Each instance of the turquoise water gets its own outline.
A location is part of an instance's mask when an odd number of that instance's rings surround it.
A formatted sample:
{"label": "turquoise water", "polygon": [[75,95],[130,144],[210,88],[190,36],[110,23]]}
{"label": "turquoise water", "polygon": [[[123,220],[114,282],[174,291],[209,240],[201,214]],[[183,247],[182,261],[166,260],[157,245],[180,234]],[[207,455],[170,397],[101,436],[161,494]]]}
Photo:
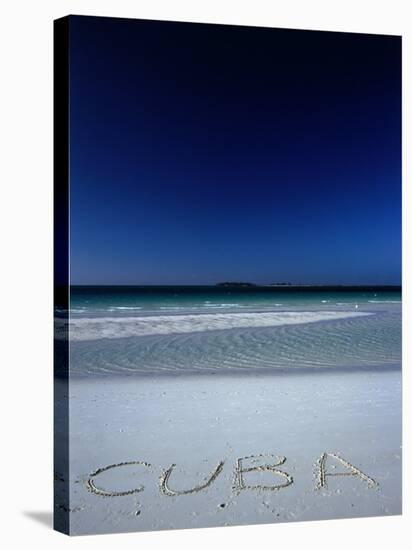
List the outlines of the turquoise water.
{"label": "turquoise water", "polygon": [[[71,289],[70,314],[70,373],[74,376],[101,375],[133,375],[215,373],[241,372],[245,373],[276,372],[280,370],[320,368],[391,368],[401,366],[401,294],[398,290],[377,288],[349,289],[325,288],[321,289],[188,287],[75,287]],[[66,322],[63,317],[60,321],[61,327]]]}
{"label": "turquoise water", "polygon": [[383,290],[378,287],[358,290],[318,289],[303,288],[299,289],[261,287],[253,288],[195,287],[191,286],[183,287],[174,286],[156,287],[124,287],[71,287],[71,313],[101,314],[106,313],[127,314],[135,310],[148,312],[155,311],[185,311],[218,309],[233,310],[240,308],[264,308],[312,305],[313,306],[331,303],[336,305],[347,304],[354,304],[401,302],[401,291]]}

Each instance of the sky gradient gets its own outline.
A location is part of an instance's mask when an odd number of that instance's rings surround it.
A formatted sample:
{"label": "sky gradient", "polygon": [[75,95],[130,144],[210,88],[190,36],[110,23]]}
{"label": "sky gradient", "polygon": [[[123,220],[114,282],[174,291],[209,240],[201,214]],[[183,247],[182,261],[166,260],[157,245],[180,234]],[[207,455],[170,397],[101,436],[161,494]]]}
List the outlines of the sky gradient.
{"label": "sky gradient", "polygon": [[262,283],[281,282],[331,284],[401,284],[401,41],[399,37],[160,22],[74,16],[70,20],[70,253],[71,284],[209,284],[229,280]]}

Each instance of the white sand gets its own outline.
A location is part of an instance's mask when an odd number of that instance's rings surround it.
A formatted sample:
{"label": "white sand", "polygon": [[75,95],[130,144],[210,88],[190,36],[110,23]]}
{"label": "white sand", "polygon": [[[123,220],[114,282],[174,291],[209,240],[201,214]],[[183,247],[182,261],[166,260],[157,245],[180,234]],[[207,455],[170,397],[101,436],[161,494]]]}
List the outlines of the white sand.
{"label": "white sand", "polygon": [[[98,533],[355,517],[401,513],[401,371],[395,370],[317,372],[244,376],[137,377],[81,379],[72,380],[70,388],[71,480],[70,518],[72,534]],[[319,460],[323,453],[336,453],[370,478],[359,476],[326,476],[327,487],[319,488]],[[235,479],[236,459],[264,454],[276,456],[243,460],[243,467],[279,463],[285,457],[280,474],[269,470],[243,473],[243,484],[254,488],[239,489],[239,478]],[[326,457],[325,473],[355,473],[332,457]],[[214,469],[216,476],[209,486],[197,492],[172,496],[173,492],[188,490],[205,482]],[[90,476],[100,468],[131,461],[150,463],[150,467],[141,464],[117,466]],[[123,496],[103,496],[95,493],[120,493],[130,491],[144,485],[143,491]],[[172,464],[177,464],[169,476],[164,474]],[[263,488],[282,484],[287,486],[273,490]],[[159,479],[168,481],[162,492]]]}

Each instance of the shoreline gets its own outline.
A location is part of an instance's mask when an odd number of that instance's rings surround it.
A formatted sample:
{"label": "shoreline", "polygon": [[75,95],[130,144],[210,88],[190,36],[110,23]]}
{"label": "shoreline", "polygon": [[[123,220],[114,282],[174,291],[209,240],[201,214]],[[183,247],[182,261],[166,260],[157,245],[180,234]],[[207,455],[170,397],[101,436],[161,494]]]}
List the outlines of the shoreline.
{"label": "shoreline", "polygon": [[[92,382],[105,381],[140,380],[161,380],[165,379],[180,380],[191,380],[202,379],[209,376],[215,379],[228,377],[232,378],[247,379],[284,376],[311,375],[337,375],[355,373],[402,372],[402,364],[398,362],[387,364],[346,366],[304,367],[297,366],[285,368],[281,367],[254,369],[244,369],[232,370],[224,369],[220,372],[216,371],[190,372],[185,373],[181,371],[174,372],[150,372],[144,373],[140,371],[135,373],[123,373],[115,374],[111,373],[103,374],[86,374],[70,373],[68,383],[72,381],[94,381]],[[56,380],[62,381],[66,380],[64,376],[60,377],[56,376]]]}

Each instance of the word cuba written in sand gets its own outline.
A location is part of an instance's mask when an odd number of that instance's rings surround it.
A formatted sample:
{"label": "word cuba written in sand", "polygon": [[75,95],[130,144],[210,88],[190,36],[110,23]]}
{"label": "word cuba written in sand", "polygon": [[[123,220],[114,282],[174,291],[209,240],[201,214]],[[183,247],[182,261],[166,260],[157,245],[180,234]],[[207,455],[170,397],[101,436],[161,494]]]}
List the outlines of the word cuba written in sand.
{"label": "word cuba written in sand", "polygon": [[[233,491],[238,493],[244,490],[278,491],[286,488],[294,483],[293,477],[285,471],[283,466],[286,461],[286,457],[269,454],[265,455],[261,454],[239,458],[235,461]],[[322,489],[327,487],[329,478],[348,476],[356,477],[367,484],[369,488],[378,487],[378,483],[355,466],[337,454],[324,452],[316,462],[316,489]],[[221,473],[225,463],[221,460],[201,483],[190,488],[180,489],[173,485],[172,476],[177,464],[171,464],[160,476],[159,485],[161,493],[166,496],[172,497],[197,493],[212,485]],[[125,496],[141,492],[145,489],[143,485],[122,491],[108,490],[100,486],[98,479],[99,475],[110,470],[119,469],[131,466],[141,466],[150,470],[152,464],[142,461],[128,461],[99,468],[90,474],[86,482],[87,487],[91,493],[104,497],[116,497]],[[274,475],[274,482],[268,485],[258,484],[249,484],[248,479],[249,474],[267,472]],[[335,471],[337,463],[343,471]],[[329,463],[333,462],[332,466],[328,469]]]}

